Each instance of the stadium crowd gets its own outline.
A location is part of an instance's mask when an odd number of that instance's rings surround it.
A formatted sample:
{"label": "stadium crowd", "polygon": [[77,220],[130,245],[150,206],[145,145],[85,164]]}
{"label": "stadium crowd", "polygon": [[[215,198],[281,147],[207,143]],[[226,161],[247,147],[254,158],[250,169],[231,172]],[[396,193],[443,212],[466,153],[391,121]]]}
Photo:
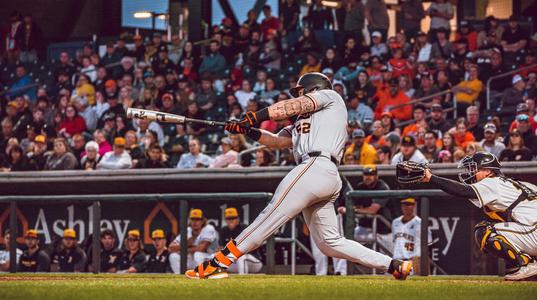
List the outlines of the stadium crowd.
{"label": "stadium crowd", "polygon": [[[349,139],[342,165],[390,164],[409,159],[424,162],[451,163],[482,149],[492,152],[503,161],[532,161],[537,154],[537,127],[536,104],[537,67],[522,69],[517,73],[492,82],[490,110],[486,109],[485,84],[490,77],[536,64],[537,37],[521,25],[522,18],[513,15],[504,25],[493,16],[487,17],[479,30],[466,20],[459,21],[456,32],[451,32],[450,20],[454,18],[454,8],[449,1],[436,0],[425,11],[420,0],[408,0],[395,7],[402,15],[401,31],[388,37],[389,18],[384,0],[344,1],[340,8],[327,8],[317,0],[302,15],[298,1],[286,0],[280,4],[279,15],[264,5],[260,24],[255,10],[250,11],[246,22],[237,25],[229,17],[212,27],[210,40],[195,43],[174,34],[169,41],[158,32],[148,36],[124,34],[104,44],[104,53],[99,55],[98,44],[89,42],[72,57],[67,50],[48,62],[37,57],[44,47],[39,26],[30,15],[13,14],[0,39],[5,43],[0,69],[0,82],[3,91],[1,104],[0,165],[3,171],[153,168],[213,168],[288,165],[295,164],[291,151],[279,151],[258,147],[241,135],[226,135],[222,129],[193,125],[160,124],[143,120],[132,121],[126,118],[126,109],[130,107],[150,109],[195,118],[222,121],[241,118],[245,111],[254,111],[278,101],[289,99],[288,89],[294,86],[299,76],[308,72],[321,72],[333,80],[334,88],[348,103]],[[260,127],[275,133],[292,122],[265,121]],[[423,33],[420,21],[430,16],[430,30]]]}

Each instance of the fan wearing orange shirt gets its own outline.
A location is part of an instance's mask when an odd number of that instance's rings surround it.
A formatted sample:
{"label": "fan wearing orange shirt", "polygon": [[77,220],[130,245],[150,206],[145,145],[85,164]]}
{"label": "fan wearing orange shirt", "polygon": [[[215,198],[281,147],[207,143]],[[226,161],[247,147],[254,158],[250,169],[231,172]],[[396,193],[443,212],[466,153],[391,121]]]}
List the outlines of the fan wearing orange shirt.
{"label": "fan wearing orange shirt", "polygon": [[403,50],[400,48],[396,48],[392,51],[394,51],[393,56],[388,62],[389,67],[392,72],[392,78],[397,78],[402,75],[407,75],[412,78],[412,67],[407,60],[408,59],[403,58]]}
{"label": "fan wearing orange shirt", "polygon": [[420,125],[424,125],[421,123],[426,123],[425,118],[425,113],[426,107],[422,104],[421,103],[414,106],[413,116],[415,121],[415,122],[406,126],[403,130],[402,136],[406,136],[410,135],[417,136]]}
{"label": "fan wearing orange shirt", "polygon": [[456,123],[456,124],[455,128],[449,131],[453,130],[453,135],[455,139],[455,142],[457,146],[464,149],[468,144],[475,141],[475,137],[474,136],[471,132],[467,131],[467,123],[465,119],[463,118],[459,118]]}
{"label": "fan wearing orange shirt", "polygon": [[[403,105],[410,103],[410,98],[403,92],[399,90],[398,80],[394,78],[389,80],[389,92],[380,94],[377,106],[375,112],[375,118],[379,120],[383,112],[391,112],[395,120],[400,121],[398,122],[408,120],[412,118],[412,109],[411,105]],[[391,109],[396,106],[399,107],[395,109]]]}

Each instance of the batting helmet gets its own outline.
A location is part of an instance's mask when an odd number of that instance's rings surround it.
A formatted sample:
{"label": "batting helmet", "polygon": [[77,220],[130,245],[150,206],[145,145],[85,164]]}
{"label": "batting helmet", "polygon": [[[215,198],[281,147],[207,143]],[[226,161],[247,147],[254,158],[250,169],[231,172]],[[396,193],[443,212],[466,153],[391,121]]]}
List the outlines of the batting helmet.
{"label": "batting helmet", "polygon": [[303,88],[305,94],[318,90],[329,89],[333,89],[332,83],[329,78],[325,75],[321,73],[317,72],[311,72],[313,73],[308,73],[301,76],[298,81],[296,87],[290,89],[289,92],[293,97],[299,97],[299,90]]}
{"label": "batting helmet", "polygon": [[488,169],[492,170],[496,174],[501,175],[501,166],[496,156],[491,153],[483,151],[480,151],[471,156],[467,156],[460,161],[458,168],[464,169],[464,171],[458,174],[460,181],[469,184],[476,182],[475,174],[481,169]]}

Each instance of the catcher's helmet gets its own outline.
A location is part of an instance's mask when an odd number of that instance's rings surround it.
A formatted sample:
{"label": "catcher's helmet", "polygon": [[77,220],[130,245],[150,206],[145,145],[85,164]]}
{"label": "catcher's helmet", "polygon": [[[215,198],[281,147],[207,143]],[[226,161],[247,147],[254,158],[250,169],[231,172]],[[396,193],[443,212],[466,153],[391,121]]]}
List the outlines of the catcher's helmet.
{"label": "catcher's helmet", "polygon": [[467,184],[471,184],[476,182],[475,174],[481,169],[488,169],[492,170],[496,174],[501,175],[501,166],[496,156],[491,153],[483,151],[480,151],[471,156],[467,156],[460,161],[458,168],[463,169],[465,171],[458,174],[460,181]]}
{"label": "catcher's helmet", "polygon": [[302,87],[304,90],[304,94],[312,92],[318,90],[329,89],[333,89],[332,83],[329,78],[325,75],[321,73],[317,72],[311,72],[313,73],[308,73],[301,76],[298,81],[296,87],[290,89],[289,92],[294,98],[299,96],[298,92]]}

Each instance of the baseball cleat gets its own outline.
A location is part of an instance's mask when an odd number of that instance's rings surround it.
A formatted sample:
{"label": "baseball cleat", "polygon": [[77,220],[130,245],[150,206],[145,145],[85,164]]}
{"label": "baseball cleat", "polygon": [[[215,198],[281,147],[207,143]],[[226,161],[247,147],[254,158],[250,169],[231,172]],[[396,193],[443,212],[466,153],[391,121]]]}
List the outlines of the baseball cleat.
{"label": "baseball cleat", "polygon": [[185,276],[190,279],[219,279],[228,278],[229,276],[227,272],[224,268],[218,267],[214,267],[210,265],[202,262],[199,266],[192,270],[185,271]]}
{"label": "baseball cleat", "polygon": [[537,274],[537,262],[533,262],[521,267],[520,268],[517,272],[511,274],[505,275],[505,280],[512,281],[517,281],[530,279],[532,276],[536,276]]}
{"label": "baseball cleat", "polygon": [[412,262],[410,261],[401,261],[399,265],[398,265],[396,269],[392,274],[395,279],[400,280],[405,280],[412,270]]}

